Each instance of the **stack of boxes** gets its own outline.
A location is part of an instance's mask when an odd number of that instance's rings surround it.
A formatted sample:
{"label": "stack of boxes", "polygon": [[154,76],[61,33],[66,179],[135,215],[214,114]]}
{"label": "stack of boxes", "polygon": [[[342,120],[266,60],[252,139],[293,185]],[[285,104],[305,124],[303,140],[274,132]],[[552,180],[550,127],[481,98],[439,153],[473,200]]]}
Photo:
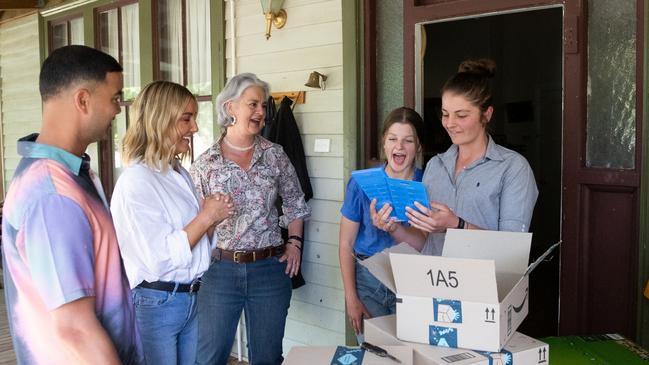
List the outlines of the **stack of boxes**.
{"label": "stack of boxes", "polygon": [[549,348],[547,344],[515,331],[528,313],[529,293],[529,274],[550,251],[528,266],[531,241],[531,233],[501,232],[451,229],[447,232],[442,256],[423,256],[406,244],[401,244],[360,262],[397,295],[396,315],[365,320],[365,340],[375,345],[407,345],[413,348],[413,365],[457,365],[474,364],[497,365],[544,365],[549,363]]}

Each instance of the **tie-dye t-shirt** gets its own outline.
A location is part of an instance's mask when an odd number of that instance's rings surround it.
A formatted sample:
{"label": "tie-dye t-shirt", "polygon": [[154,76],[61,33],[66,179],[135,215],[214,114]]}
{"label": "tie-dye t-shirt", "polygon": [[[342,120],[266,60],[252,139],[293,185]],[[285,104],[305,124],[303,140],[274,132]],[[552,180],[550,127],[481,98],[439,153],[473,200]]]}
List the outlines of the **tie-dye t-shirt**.
{"label": "tie-dye t-shirt", "polygon": [[50,316],[50,311],[83,297],[94,297],[97,318],[112,340],[123,364],[140,364],[144,362],[137,332],[128,283],[124,273],[113,225],[99,182],[90,170],[91,184],[80,172],[87,161],[58,148],[32,142],[36,136],[32,135],[18,141],[18,151],[22,156],[8,191],[4,206],[2,228],[5,292],[10,328],[16,355],[19,364],[70,364],[76,362],[67,355],[54,331]]}

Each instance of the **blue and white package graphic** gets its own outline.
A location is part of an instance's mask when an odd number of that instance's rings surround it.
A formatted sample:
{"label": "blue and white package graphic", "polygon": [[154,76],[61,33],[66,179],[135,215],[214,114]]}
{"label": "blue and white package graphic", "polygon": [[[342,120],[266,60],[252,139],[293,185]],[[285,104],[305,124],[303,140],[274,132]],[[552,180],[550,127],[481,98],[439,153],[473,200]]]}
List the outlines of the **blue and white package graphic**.
{"label": "blue and white package graphic", "polygon": [[351,348],[342,346],[338,346],[331,362],[331,365],[360,365],[362,364],[365,351],[363,349],[355,348]]}
{"label": "blue and white package graphic", "polygon": [[440,299],[434,298],[433,299],[434,321],[438,322],[453,323],[462,323],[462,308],[461,301],[457,300]]}
{"label": "blue and white package graphic", "polygon": [[500,352],[495,352],[475,351],[489,359],[489,365],[514,365],[513,358],[513,354],[509,351],[503,350]]}
{"label": "blue and white package graphic", "polygon": [[436,346],[456,348],[458,347],[457,329],[448,327],[436,326],[431,325],[429,328],[429,344]]}

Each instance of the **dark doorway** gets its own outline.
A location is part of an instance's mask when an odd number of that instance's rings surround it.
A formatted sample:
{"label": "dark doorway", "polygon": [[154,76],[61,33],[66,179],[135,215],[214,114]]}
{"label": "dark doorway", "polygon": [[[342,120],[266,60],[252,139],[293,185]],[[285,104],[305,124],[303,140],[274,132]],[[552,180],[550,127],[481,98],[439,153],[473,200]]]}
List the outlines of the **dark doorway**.
{"label": "dark doorway", "polygon": [[[561,238],[562,121],[563,7],[548,8],[424,24],[422,71],[420,78],[422,87],[421,106],[427,126],[425,145],[426,160],[449,147],[450,142],[439,120],[440,90],[445,80],[456,71],[461,61],[468,58],[492,58],[498,67],[494,81],[495,112],[488,129],[496,142],[520,153],[527,158],[535,174],[539,193],[530,230],[533,234],[531,260],[537,257]],[[535,338],[558,334],[559,282],[559,252],[530,275],[530,313],[519,330]]]}

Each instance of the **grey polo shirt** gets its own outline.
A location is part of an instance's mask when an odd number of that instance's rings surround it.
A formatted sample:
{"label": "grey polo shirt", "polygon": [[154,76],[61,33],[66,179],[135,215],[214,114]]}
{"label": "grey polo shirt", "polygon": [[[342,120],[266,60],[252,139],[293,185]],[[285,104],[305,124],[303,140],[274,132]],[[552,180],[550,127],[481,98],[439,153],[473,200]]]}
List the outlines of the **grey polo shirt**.
{"label": "grey polo shirt", "polygon": [[[526,159],[518,153],[496,144],[490,135],[485,157],[467,166],[455,179],[454,174],[458,150],[458,145],[452,145],[447,151],[432,158],[427,164],[422,181],[426,186],[429,200],[444,204],[465,220],[484,229],[493,230],[527,232],[529,228],[534,206],[538,195],[538,191],[533,173]],[[431,255],[441,255],[444,241],[445,233],[432,233],[428,237],[423,253]]]}

